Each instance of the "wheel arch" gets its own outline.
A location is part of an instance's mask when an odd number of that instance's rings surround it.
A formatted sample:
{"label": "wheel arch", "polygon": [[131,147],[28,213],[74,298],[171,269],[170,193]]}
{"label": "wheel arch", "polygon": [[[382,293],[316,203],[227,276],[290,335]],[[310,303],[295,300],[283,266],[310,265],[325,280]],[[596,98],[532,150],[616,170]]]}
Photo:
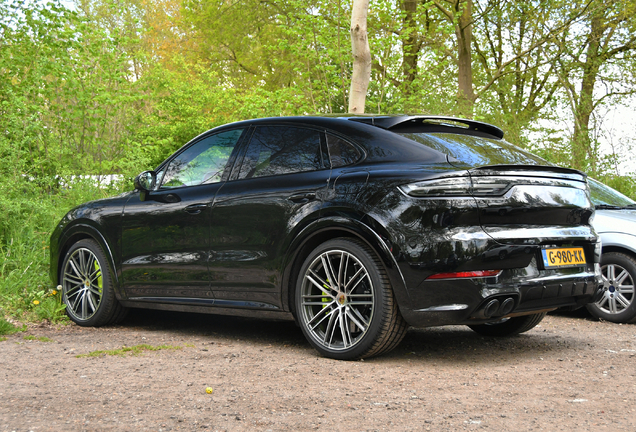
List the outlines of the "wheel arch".
{"label": "wheel arch", "polygon": [[117,299],[122,299],[120,290],[119,277],[112,249],[108,242],[101,232],[95,227],[89,224],[83,223],[78,223],[69,228],[61,237],[59,243],[56,271],[53,279],[57,285],[59,282],[59,276],[62,270],[63,258],[72,246],[79,241],[86,239],[92,240],[98,243],[108,260],[112,270],[113,285]]}
{"label": "wheel arch", "polygon": [[303,229],[294,239],[291,243],[285,258],[284,265],[281,297],[284,309],[290,311],[296,319],[294,300],[295,284],[302,265],[306,258],[317,246],[331,239],[345,237],[353,238],[361,241],[368,245],[377,255],[382,263],[391,283],[395,295],[399,304],[405,304],[408,298],[408,294],[403,276],[392,253],[390,247],[382,236],[367,224],[359,220],[342,216],[331,216],[315,221]]}
{"label": "wheel arch", "polygon": [[636,236],[634,235],[623,233],[601,233],[602,249],[602,253],[617,252],[626,254],[636,258],[636,246],[630,246],[632,245],[636,245]]}

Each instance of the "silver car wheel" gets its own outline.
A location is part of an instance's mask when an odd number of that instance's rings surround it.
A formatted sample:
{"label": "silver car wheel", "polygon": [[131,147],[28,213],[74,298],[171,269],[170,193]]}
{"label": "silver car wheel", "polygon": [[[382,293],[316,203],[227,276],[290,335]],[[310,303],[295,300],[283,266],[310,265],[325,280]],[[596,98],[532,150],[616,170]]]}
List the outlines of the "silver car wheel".
{"label": "silver car wheel", "polygon": [[622,312],[631,305],[634,299],[634,282],[629,272],[621,266],[616,264],[609,264],[602,267],[602,272],[604,283],[604,292],[603,297],[595,304],[601,311],[611,314],[617,314]]}
{"label": "silver car wheel", "polygon": [[63,270],[63,300],[67,307],[67,313],[77,320],[84,321],[90,319],[98,310],[102,299],[103,289],[103,281],[102,270],[96,255],[90,250],[86,248],[77,248],[69,257]]}
{"label": "silver car wheel", "polygon": [[301,319],[310,336],[320,345],[331,350],[338,351],[351,349],[361,340],[369,328],[373,314],[374,302],[374,288],[368,270],[356,256],[344,250],[332,249],[321,254],[312,261],[304,274],[301,291]]}

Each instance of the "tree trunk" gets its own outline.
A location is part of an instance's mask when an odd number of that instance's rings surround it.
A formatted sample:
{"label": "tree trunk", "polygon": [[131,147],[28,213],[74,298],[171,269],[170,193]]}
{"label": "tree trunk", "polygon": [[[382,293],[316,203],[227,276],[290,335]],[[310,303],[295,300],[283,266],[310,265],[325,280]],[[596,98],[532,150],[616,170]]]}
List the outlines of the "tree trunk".
{"label": "tree trunk", "polygon": [[[458,17],[458,21],[455,25],[455,29],[458,46],[458,102],[461,115],[472,118],[473,112],[473,108],[476,97],[473,88],[472,59],[472,51],[471,47],[472,39],[472,0],[466,0],[463,9]],[[460,12],[460,3],[458,0],[457,7],[457,12]]]}
{"label": "tree trunk", "polygon": [[371,74],[371,56],[368,42],[367,27],[367,19],[369,0],[353,0],[351,23],[351,36],[353,60],[353,68],[349,99],[349,107],[348,111],[351,113],[364,113],[366,96]]}
{"label": "tree trunk", "polygon": [[474,102],[477,98],[473,90],[472,57],[472,10],[473,0],[444,0],[442,1],[451,8],[447,9],[441,2],[442,0],[433,0],[433,4],[454,27],[457,45],[458,88],[457,99],[459,114],[472,119]]}
{"label": "tree trunk", "polygon": [[417,76],[417,67],[419,51],[417,24],[415,15],[417,10],[418,0],[404,0],[402,5],[404,13],[403,24],[403,31],[405,34],[403,41],[403,82],[405,102],[405,112],[409,112],[413,109],[415,104],[411,100],[413,93],[413,84]]}
{"label": "tree trunk", "polygon": [[592,141],[590,137],[590,121],[594,106],[593,94],[596,81],[598,76],[600,63],[599,54],[600,40],[604,32],[601,17],[595,15],[591,21],[589,40],[589,44],[587,48],[585,64],[583,66],[583,73],[578,100],[575,105],[574,120],[575,121],[572,142],[572,167],[577,169],[594,171],[595,166],[587,166],[587,158],[593,161],[596,159],[592,148]]}

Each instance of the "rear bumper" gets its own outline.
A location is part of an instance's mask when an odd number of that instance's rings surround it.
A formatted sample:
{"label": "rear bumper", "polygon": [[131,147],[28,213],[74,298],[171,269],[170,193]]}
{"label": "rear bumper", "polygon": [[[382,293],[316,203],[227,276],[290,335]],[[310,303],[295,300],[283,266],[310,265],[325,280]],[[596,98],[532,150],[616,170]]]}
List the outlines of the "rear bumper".
{"label": "rear bumper", "polygon": [[526,268],[503,270],[497,277],[442,280],[426,280],[415,290],[411,291],[411,307],[402,307],[401,312],[406,321],[412,326],[421,327],[461,324],[477,324],[496,321],[508,316],[531,314],[567,306],[581,306],[597,300],[602,293],[602,283],[599,264],[592,264],[582,268],[554,270],[540,270],[533,258],[531,262]]}

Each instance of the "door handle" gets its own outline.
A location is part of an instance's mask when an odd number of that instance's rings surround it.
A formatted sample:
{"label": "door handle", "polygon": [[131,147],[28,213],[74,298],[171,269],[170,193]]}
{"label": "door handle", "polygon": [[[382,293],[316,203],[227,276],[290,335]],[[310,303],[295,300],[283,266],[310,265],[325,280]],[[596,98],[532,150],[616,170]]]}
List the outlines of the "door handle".
{"label": "door handle", "polygon": [[207,208],[207,204],[193,204],[186,207],[185,207],[184,211],[190,214],[191,214],[195,215],[200,213]]}
{"label": "door handle", "polygon": [[314,192],[308,192],[304,193],[301,193],[292,195],[288,197],[288,201],[289,200],[295,203],[306,203],[312,200],[316,199],[316,193]]}

